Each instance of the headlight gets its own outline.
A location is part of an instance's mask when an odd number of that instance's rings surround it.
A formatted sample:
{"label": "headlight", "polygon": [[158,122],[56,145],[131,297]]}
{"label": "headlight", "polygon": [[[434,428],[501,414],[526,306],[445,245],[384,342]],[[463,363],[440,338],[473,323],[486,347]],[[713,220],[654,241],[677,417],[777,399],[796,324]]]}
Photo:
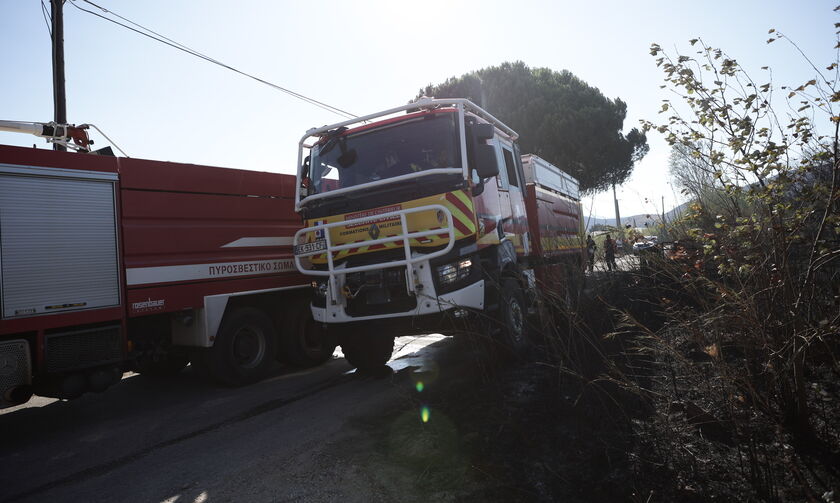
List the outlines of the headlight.
{"label": "headlight", "polygon": [[441,286],[445,286],[468,277],[470,276],[472,264],[471,259],[465,259],[443,265],[437,268],[438,279]]}
{"label": "headlight", "polygon": [[325,281],[321,282],[317,281],[312,281],[311,285],[314,293],[318,297],[325,298],[327,290],[327,282]]}

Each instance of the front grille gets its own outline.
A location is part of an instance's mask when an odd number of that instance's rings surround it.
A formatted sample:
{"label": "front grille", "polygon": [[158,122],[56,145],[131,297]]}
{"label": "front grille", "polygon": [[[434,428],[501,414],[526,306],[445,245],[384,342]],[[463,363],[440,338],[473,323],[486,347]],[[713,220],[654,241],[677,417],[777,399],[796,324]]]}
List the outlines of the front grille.
{"label": "front grille", "polygon": [[28,343],[24,340],[0,341],[0,406],[6,406],[3,397],[8,390],[14,387],[31,383],[31,363]]}
{"label": "front grille", "polygon": [[123,357],[123,348],[120,327],[117,325],[70,332],[51,334],[46,336],[46,364],[48,372],[60,372],[97,366],[121,361]]}
{"label": "front grille", "polygon": [[402,267],[346,274],[346,287],[356,296],[347,302],[347,314],[354,317],[405,312],[416,308],[416,297],[408,294],[406,288],[406,269]]}

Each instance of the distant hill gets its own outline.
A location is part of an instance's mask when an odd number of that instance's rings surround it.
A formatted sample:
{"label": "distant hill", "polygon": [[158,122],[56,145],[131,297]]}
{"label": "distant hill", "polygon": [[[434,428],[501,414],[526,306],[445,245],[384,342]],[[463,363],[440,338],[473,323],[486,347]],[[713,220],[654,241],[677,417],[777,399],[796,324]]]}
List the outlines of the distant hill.
{"label": "distant hill", "polygon": [[[622,216],[622,223],[625,225],[629,224],[634,227],[645,227],[645,222],[649,225],[659,224],[662,215],[652,213],[650,214],[639,214],[628,216]],[[586,219],[585,223],[587,232],[592,226],[599,225],[615,226],[615,218],[606,218],[594,216]],[[690,202],[686,202],[666,212],[665,217],[666,221],[670,222],[676,219],[685,211]]]}

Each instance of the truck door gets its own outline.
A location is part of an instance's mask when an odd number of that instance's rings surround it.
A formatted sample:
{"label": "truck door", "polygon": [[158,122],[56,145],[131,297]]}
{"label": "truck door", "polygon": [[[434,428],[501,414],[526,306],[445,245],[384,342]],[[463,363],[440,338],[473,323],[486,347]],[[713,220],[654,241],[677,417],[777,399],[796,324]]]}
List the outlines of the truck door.
{"label": "truck door", "polygon": [[527,220],[523,193],[524,185],[521,171],[516,162],[518,156],[515,152],[515,145],[503,139],[497,139],[497,157],[499,164],[499,175],[497,179],[499,184],[500,204],[502,215],[502,228],[515,247],[517,254],[522,255],[528,255],[530,246],[527,234]]}

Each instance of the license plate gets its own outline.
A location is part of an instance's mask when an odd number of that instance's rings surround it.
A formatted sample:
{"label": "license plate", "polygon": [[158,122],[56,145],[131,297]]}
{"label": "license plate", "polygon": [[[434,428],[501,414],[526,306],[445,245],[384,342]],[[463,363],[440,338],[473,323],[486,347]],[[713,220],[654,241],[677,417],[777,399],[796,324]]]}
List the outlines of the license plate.
{"label": "license plate", "polygon": [[293,251],[294,255],[302,255],[320,251],[325,251],[327,248],[326,239],[317,239],[315,241],[294,246]]}

